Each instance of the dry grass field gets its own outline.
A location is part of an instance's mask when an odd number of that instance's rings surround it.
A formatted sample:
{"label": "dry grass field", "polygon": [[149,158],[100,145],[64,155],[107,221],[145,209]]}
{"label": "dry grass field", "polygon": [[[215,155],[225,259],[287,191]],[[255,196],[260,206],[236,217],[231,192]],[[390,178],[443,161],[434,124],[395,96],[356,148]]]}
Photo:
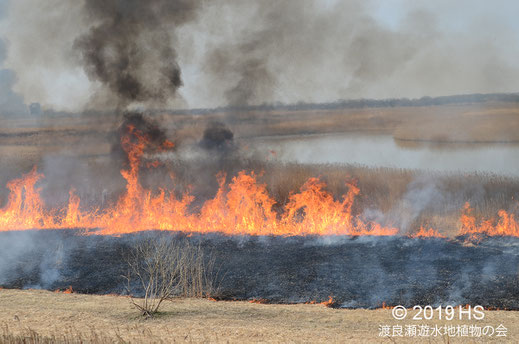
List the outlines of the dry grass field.
{"label": "dry grass field", "polygon": [[[188,113],[158,113],[152,114],[169,133],[181,141],[200,137],[207,123],[214,121],[224,121],[232,130],[237,138],[248,138],[262,136],[363,132],[391,134],[398,140],[420,140],[446,142],[519,142],[519,106],[515,103],[488,102],[487,103],[405,107],[324,109],[320,110],[280,110],[262,111],[252,110],[232,113],[218,112],[192,115]],[[1,118],[0,145],[22,144],[27,145],[48,145],[80,143],[83,136],[96,136],[98,142],[109,138],[107,134],[117,126],[118,118],[113,114],[63,115],[40,118]]]}
{"label": "dry grass field", "polygon": [[166,303],[158,317],[147,320],[141,318],[125,296],[100,296],[58,293],[38,290],[8,290],[2,289],[0,295],[0,343],[79,343],[170,343],[181,342],[204,343],[287,343],[368,343],[381,342],[394,343],[419,342],[417,337],[389,338],[379,338],[380,325],[430,325],[458,325],[497,326],[502,323],[508,330],[506,337],[465,338],[442,336],[422,338],[425,343],[517,342],[519,334],[519,312],[505,311],[486,311],[484,320],[422,320],[394,320],[389,309],[365,310],[332,309],[319,304],[273,305],[244,302],[217,302],[204,299],[179,299]]}

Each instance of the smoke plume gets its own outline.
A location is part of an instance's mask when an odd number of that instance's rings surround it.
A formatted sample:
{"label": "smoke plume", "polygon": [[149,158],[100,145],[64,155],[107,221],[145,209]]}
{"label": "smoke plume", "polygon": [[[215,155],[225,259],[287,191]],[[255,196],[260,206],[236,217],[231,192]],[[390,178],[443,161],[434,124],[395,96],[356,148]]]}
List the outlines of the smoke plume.
{"label": "smoke plume", "polygon": [[84,14],[95,24],[75,41],[75,47],[80,50],[83,62],[87,73],[90,77],[103,83],[116,97],[118,106],[125,106],[132,102],[143,102],[160,103],[175,95],[177,90],[182,84],[180,68],[177,61],[177,53],[174,48],[173,35],[176,27],[190,21],[195,17],[198,1],[184,0],[169,1],[165,0],[142,1],[136,0],[125,1],[115,0],[86,0],[84,6]]}
{"label": "smoke plume", "polygon": [[[133,102],[162,106],[164,101],[175,106],[204,107],[282,102],[286,103],[335,101],[339,99],[437,96],[451,94],[501,92],[517,92],[519,71],[515,62],[519,56],[516,23],[517,4],[513,2],[495,6],[483,1],[461,1],[411,2],[307,0],[271,1],[202,0],[103,1],[25,0],[10,2],[8,15],[0,22],[0,36],[9,41],[9,53],[5,67],[14,70],[19,78],[15,89],[32,101],[58,108],[77,109],[98,105],[106,95],[108,104],[123,107]],[[89,80],[80,67],[85,67]],[[186,103],[177,103],[181,97]]]}
{"label": "smoke plume", "polygon": [[202,140],[200,143],[203,148],[207,149],[211,149],[226,150],[231,148],[232,146],[234,134],[224,123],[218,122],[211,122],[204,131]]}
{"label": "smoke plume", "polygon": [[1,67],[7,55],[7,50],[3,41],[0,38],[0,115],[8,116],[21,115],[27,114],[27,108],[24,103],[23,97],[19,94],[13,91],[13,86],[16,80],[16,75],[14,71],[7,69],[2,69]]}

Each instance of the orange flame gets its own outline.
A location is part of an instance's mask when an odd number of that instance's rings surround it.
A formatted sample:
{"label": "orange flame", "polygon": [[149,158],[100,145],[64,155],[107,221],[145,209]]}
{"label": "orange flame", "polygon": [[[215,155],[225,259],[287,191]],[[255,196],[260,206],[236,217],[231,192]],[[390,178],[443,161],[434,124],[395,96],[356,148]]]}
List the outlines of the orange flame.
{"label": "orange flame", "polygon": [[175,144],[172,142],[166,139],[162,144],[160,148],[162,149],[160,150],[169,150],[175,147]]}
{"label": "orange flame", "polygon": [[332,296],[329,296],[329,299],[320,303],[322,305],[327,306],[325,307],[330,307],[334,305],[335,303],[335,301]]}
{"label": "orange flame", "polygon": [[266,299],[261,298],[259,299],[253,299],[248,301],[249,303],[262,304],[267,304],[270,302]]}
{"label": "orange flame", "polygon": [[[162,189],[156,194],[139,184],[139,169],[142,156],[150,140],[133,126],[128,126],[127,134],[122,138],[122,146],[128,157],[129,167],[120,171],[126,182],[126,190],[118,200],[106,209],[81,209],[81,200],[74,189],[70,189],[68,204],[61,208],[47,209],[41,197],[37,183],[44,177],[34,169],[20,178],[10,181],[7,185],[9,192],[7,203],[0,211],[0,231],[34,229],[80,228],[87,230],[97,230],[97,234],[117,235],[148,230],[161,230],[205,233],[218,232],[230,235],[238,234],[259,235],[348,235],[352,236],[371,235],[396,235],[399,229],[383,226],[374,222],[367,222],[351,213],[354,201],[360,190],[354,183],[347,183],[348,190],[341,200],[336,200],[326,189],[326,184],[317,178],[309,178],[297,193],[291,193],[287,204],[278,212],[273,209],[276,202],[268,193],[266,185],[258,182],[256,173],[239,172],[227,185],[225,174],[218,174],[219,188],[214,198],[205,202],[198,213],[189,213],[189,207],[195,198],[187,192],[179,199],[172,191]],[[483,233],[490,235],[510,235],[519,236],[519,227],[513,215],[501,210],[497,225],[492,225],[493,221],[484,221],[477,226],[468,203],[461,217],[460,234]],[[421,229],[411,237],[444,237],[440,233],[432,229]]]}
{"label": "orange flame", "polygon": [[499,219],[497,221],[494,219],[484,219],[478,224],[468,201],[464,206],[460,220],[461,227],[460,225],[459,235],[468,235],[472,237],[476,237],[480,235],[497,236],[512,236],[519,237],[519,223],[514,219],[514,214],[510,214],[504,210],[499,210],[498,215]]}
{"label": "orange flame", "polygon": [[[296,234],[322,234],[351,235],[355,236],[362,235],[396,235],[399,229],[393,228],[387,228],[373,222],[365,223],[358,217],[353,217],[351,210],[355,196],[359,193],[359,189],[352,183],[348,184],[349,189],[342,202],[334,200],[332,195],[323,189],[327,186],[317,178],[310,178],[302,187],[299,193],[291,195],[282,218],[281,224],[283,229]],[[303,210],[304,215],[300,214]]]}
{"label": "orange flame", "polygon": [[6,206],[0,210],[0,230],[5,230],[35,228],[42,228],[49,224],[55,224],[54,219],[53,212],[46,212],[44,208],[44,204],[39,195],[40,189],[35,187],[36,183],[44,176],[38,173],[35,167],[28,173],[18,179],[15,179],[7,183],[7,187],[10,192]]}
{"label": "orange flame", "polygon": [[304,184],[299,193],[291,194],[287,205],[281,215],[272,210],[275,201],[269,194],[265,184],[258,183],[256,173],[239,172],[227,186],[224,174],[218,175],[219,189],[215,197],[205,202],[199,214],[189,214],[188,209],[194,198],[188,192],[179,200],[172,192],[161,189],[157,195],[152,195],[151,190],[144,189],[139,182],[139,168],[148,140],[139,130],[129,125],[127,134],[122,139],[122,146],[128,156],[129,167],[120,171],[126,182],[126,191],[114,205],[102,211],[98,209],[82,210],[80,206],[81,201],[74,189],[70,190],[68,204],[61,209],[46,209],[36,184],[43,177],[35,168],[29,173],[6,184],[10,192],[6,206],[0,210],[0,230],[68,228],[100,229],[100,234],[116,235],[147,230],[166,230],[204,233],[209,232],[219,232],[227,234],[272,235],[303,235],[307,234],[328,235],[394,235],[399,231],[395,228],[387,228],[375,223],[365,223],[359,217],[352,216],[351,210],[355,196],[360,192],[354,184],[348,184],[349,190],[342,201],[336,201],[325,189],[326,185],[317,178],[311,178]]}
{"label": "orange flame", "polygon": [[445,236],[436,230],[430,227],[427,231],[423,226],[421,226],[419,231],[408,236],[411,238],[446,238],[446,236]]}
{"label": "orange flame", "polygon": [[379,309],[385,309],[383,310],[392,309],[395,307],[387,305],[385,301],[383,301],[381,307],[380,305]]}
{"label": "orange flame", "polygon": [[73,288],[72,290],[72,286],[69,286],[69,287],[62,291],[63,290],[58,289],[53,292],[58,293],[70,294],[74,293]]}
{"label": "orange flame", "polygon": [[306,304],[319,305],[323,305],[327,307],[329,307],[333,306],[336,302],[333,298],[333,296],[329,296],[329,299],[321,302],[319,302],[315,300],[309,301],[304,303]]}

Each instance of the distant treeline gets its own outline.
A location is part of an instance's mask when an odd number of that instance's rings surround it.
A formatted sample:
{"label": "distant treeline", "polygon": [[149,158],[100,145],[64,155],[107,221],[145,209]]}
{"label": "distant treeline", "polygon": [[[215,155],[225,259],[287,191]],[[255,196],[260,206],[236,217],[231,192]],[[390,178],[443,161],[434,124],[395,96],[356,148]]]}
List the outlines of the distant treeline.
{"label": "distant treeline", "polygon": [[[403,98],[379,99],[368,99],[338,100],[333,102],[321,103],[313,103],[299,102],[295,104],[286,104],[280,103],[264,104],[252,106],[231,106],[211,108],[187,109],[169,110],[171,109],[151,110],[144,110],[150,114],[163,113],[165,112],[173,114],[208,114],[216,112],[236,112],[259,111],[292,110],[323,110],[373,108],[402,107],[436,106],[440,105],[459,104],[470,104],[490,102],[506,102],[519,103],[519,93],[494,93],[492,94],[474,94],[431,97],[427,96],[415,99]],[[43,116],[52,117],[69,116],[73,114],[68,112],[58,111],[48,109],[43,111]],[[100,116],[109,114],[113,115],[113,111],[103,111],[87,110],[82,114],[96,115]]]}
{"label": "distant treeline", "polygon": [[176,110],[171,113],[184,113],[201,114],[218,112],[247,111],[263,111],[286,110],[322,110],[345,109],[368,108],[407,107],[433,106],[455,104],[467,104],[491,102],[510,102],[519,103],[519,93],[495,93],[491,94],[472,94],[432,97],[426,96],[414,99],[404,98],[376,99],[366,99],[338,100],[333,102],[321,103],[313,103],[299,102],[295,104],[285,104],[281,103],[265,104],[253,106],[236,106],[220,107],[209,109]]}

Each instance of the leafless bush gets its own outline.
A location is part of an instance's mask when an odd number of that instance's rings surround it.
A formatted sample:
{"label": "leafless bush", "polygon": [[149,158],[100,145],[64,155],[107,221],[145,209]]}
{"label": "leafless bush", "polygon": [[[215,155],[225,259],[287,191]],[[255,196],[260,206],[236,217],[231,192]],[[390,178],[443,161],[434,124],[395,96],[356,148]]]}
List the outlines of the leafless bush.
{"label": "leafless bush", "polygon": [[206,297],[216,292],[217,288],[215,284],[216,279],[215,268],[215,260],[210,254],[206,254],[200,246],[194,246],[186,241],[187,245],[184,251],[184,264],[181,265],[180,272],[180,282],[178,286],[178,291],[181,296],[192,297]]}
{"label": "leafless bush", "polygon": [[[137,243],[127,256],[128,272],[125,278],[127,291],[130,296],[131,303],[146,317],[151,317],[158,312],[160,305],[165,301],[177,296],[201,297],[209,295],[214,289],[213,275],[214,259],[206,255],[200,246],[195,246],[185,239],[179,239],[162,236],[147,238]],[[134,297],[135,291],[142,293],[142,298]]]}

